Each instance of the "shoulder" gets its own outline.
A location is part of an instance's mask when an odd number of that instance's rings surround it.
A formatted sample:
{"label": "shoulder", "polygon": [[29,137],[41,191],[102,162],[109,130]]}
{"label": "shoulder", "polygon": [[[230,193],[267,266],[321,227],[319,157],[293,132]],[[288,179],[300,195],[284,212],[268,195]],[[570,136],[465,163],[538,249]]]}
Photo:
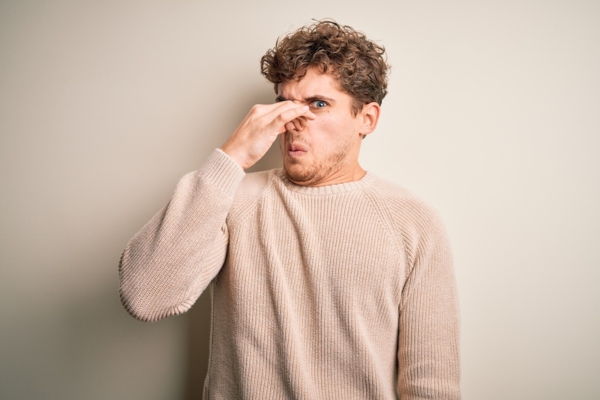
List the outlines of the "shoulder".
{"label": "shoulder", "polygon": [[233,210],[238,210],[241,208],[246,209],[257,203],[258,200],[268,192],[273,183],[273,177],[276,176],[278,170],[271,170],[249,173],[247,173],[237,189],[233,204]]}
{"label": "shoulder", "polygon": [[247,173],[242,181],[238,190],[238,196],[253,196],[258,194],[265,190],[269,185],[270,178],[276,170],[269,170],[265,171]]}
{"label": "shoulder", "polygon": [[374,202],[388,210],[392,217],[393,221],[400,223],[436,224],[441,222],[439,214],[433,206],[422,198],[408,189],[400,185],[375,176],[372,183],[368,189]]}
{"label": "shoulder", "polygon": [[371,186],[373,203],[382,217],[387,219],[389,228],[399,242],[407,257],[407,275],[411,274],[414,267],[433,254],[444,254],[443,259],[451,260],[451,255],[449,241],[445,227],[439,214],[430,204],[404,187],[384,180],[380,178],[376,178]]}
{"label": "shoulder", "polygon": [[404,187],[375,176],[367,191],[373,205],[382,218],[388,221],[389,227],[394,233],[403,242],[405,249],[414,254],[418,248],[429,243],[447,240],[445,227],[441,217],[437,210],[425,200]]}

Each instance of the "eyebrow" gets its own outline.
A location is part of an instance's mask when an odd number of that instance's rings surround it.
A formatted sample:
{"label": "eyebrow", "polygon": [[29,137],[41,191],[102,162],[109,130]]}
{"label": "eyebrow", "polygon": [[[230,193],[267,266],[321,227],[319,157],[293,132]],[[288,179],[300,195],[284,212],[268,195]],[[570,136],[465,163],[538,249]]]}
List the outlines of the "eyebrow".
{"label": "eyebrow", "polygon": [[[304,98],[303,101],[305,103],[309,103],[317,100],[321,100],[326,101],[331,103],[335,102],[335,100],[331,98],[316,94],[318,95],[314,95]],[[275,100],[277,102],[287,101],[290,100],[281,95],[278,95]]]}

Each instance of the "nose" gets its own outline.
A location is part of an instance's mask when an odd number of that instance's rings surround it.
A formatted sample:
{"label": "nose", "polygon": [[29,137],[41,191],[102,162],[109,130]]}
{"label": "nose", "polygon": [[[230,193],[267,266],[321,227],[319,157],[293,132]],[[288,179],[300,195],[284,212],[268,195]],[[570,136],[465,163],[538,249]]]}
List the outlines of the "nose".
{"label": "nose", "polygon": [[287,122],[285,125],[285,127],[286,131],[290,132],[291,131],[295,131],[296,129],[293,123],[291,122]]}
{"label": "nose", "polygon": [[306,127],[307,123],[307,119],[303,117],[300,117],[286,123],[284,128],[288,131],[292,131],[299,132],[303,131]]}

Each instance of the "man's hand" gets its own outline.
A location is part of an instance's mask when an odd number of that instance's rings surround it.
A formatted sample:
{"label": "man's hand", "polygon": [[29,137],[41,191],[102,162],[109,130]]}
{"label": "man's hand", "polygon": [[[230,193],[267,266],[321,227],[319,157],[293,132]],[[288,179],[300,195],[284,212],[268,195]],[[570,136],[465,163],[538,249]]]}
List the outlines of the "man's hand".
{"label": "man's hand", "polygon": [[310,111],[308,106],[288,101],[265,105],[255,105],[246,116],[221,149],[244,169],[249,168],[261,159],[268,150],[279,134],[289,130],[301,130],[306,126],[307,120],[315,120],[315,115]]}

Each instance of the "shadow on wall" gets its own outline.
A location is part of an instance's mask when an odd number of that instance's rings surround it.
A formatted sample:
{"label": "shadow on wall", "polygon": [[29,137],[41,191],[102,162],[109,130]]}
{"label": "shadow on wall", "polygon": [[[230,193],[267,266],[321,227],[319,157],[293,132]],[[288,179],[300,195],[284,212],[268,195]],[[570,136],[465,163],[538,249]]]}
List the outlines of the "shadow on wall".
{"label": "shadow on wall", "polygon": [[[187,313],[188,323],[187,334],[188,338],[187,355],[188,353],[185,400],[194,400],[201,399],[205,377],[207,372],[209,352],[211,310],[211,301],[210,290],[206,289],[202,294],[190,311]],[[282,163],[279,148],[278,140],[260,161],[247,171],[252,172],[271,169],[280,167]]]}

